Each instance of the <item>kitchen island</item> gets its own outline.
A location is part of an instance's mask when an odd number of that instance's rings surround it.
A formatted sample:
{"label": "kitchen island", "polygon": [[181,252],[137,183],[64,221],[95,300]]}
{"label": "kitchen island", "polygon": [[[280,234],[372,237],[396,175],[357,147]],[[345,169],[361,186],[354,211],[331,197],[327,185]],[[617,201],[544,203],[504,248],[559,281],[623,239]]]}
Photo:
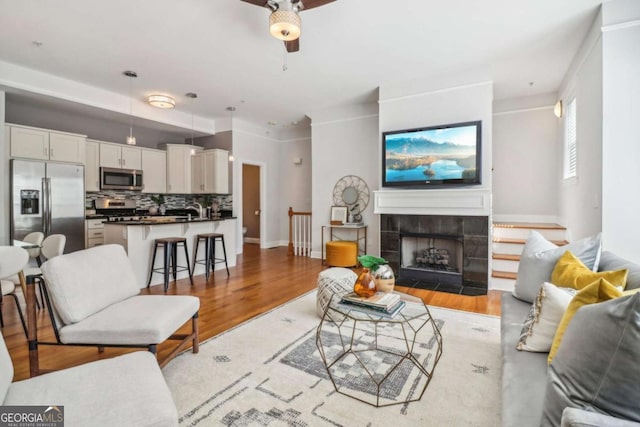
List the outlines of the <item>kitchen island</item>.
{"label": "kitchen island", "polygon": [[[230,268],[236,265],[236,244],[235,240],[236,219],[233,217],[217,219],[206,219],[170,218],[146,219],[132,221],[104,222],[104,244],[118,244],[124,247],[132,264],[140,288],[146,287],[152,258],[155,238],[184,237],[187,241],[189,259],[192,266],[195,241],[197,234],[214,232],[224,234],[228,266]],[[163,284],[163,274],[154,273],[150,285]],[[163,264],[163,256],[160,248],[156,257],[154,268],[161,268]],[[186,266],[186,261],[181,246],[178,251],[178,266]],[[196,264],[194,276],[205,274],[204,265]],[[216,257],[221,259],[223,254],[221,244],[216,244]],[[197,254],[200,259],[204,258],[204,244],[202,241]],[[188,278],[187,270],[178,273],[178,279]],[[215,270],[224,269],[224,263],[215,264]],[[218,277],[221,273],[226,279],[226,272],[217,273]]]}

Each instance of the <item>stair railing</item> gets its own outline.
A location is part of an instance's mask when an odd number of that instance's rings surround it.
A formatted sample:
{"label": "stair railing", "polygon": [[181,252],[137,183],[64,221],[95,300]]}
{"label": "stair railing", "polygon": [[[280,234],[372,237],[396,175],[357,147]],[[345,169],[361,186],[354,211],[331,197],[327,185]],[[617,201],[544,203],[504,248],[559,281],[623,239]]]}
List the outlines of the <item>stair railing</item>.
{"label": "stair railing", "polygon": [[289,232],[288,255],[310,256],[311,250],[311,212],[294,212],[290,206],[288,211],[289,221]]}

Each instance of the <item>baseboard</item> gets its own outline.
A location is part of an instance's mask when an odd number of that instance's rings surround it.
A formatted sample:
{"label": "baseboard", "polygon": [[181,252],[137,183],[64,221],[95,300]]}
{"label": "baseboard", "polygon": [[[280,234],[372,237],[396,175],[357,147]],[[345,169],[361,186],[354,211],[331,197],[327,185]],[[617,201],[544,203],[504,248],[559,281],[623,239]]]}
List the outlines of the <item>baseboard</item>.
{"label": "baseboard", "polygon": [[311,251],[310,256],[310,258],[319,259],[321,259],[322,255],[321,251]]}
{"label": "baseboard", "polygon": [[260,242],[260,238],[246,237],[245,236],[243,240],[245,244],[246,243],[259,244]]}
{"label": "baseboard", "polygon": [[493,222],[514,222],[537,223],[554,223],[561,224],[559,217],[554,215],[526,215],[504,214],[493,214],[492,218]]}
{"label": "baseboard", "polygon": [[265,244],[261,246],[262,249],[266,249],[275,248],[280,246],[279,241],[273,241],[271,242],[265,242]]}

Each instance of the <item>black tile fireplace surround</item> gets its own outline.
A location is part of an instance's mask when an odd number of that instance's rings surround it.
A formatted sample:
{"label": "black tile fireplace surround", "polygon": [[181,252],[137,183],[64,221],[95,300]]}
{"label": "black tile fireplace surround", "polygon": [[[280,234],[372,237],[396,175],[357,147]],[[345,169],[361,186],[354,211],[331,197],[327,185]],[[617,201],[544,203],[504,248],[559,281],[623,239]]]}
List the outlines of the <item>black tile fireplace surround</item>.
{"label": "black tile fireplace surround", "polygon": [[[488,288],[488,270],[489,220],[488,216],[424,215],[412,215],[384,214],[381,217],[380,234],[381,256],[387,260],[397,276],[396,283],[401,286],[447,292],[466,295],[486,295]],[[447,272],[440,274],[431,269],[425,269],[423,273],[419,268],[406,268],[401,259],[402,253],[401,240],[402,236],[437,236],[448,237],[462,241],[462,271],[455,274]]]}

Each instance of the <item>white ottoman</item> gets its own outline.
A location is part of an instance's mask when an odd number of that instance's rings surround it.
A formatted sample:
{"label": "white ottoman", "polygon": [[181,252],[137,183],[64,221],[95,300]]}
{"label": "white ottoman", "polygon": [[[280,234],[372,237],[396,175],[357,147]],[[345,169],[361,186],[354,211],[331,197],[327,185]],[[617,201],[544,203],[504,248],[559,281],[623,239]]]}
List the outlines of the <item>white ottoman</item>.
{"label": "white ottoman", "polygon": [[358,276],[352,270],[340,267],[325,269],[319,273],[317,282],[318,286],[317,291],[317,314],[322,317],[333,295],[343,295],[352,291]]}

